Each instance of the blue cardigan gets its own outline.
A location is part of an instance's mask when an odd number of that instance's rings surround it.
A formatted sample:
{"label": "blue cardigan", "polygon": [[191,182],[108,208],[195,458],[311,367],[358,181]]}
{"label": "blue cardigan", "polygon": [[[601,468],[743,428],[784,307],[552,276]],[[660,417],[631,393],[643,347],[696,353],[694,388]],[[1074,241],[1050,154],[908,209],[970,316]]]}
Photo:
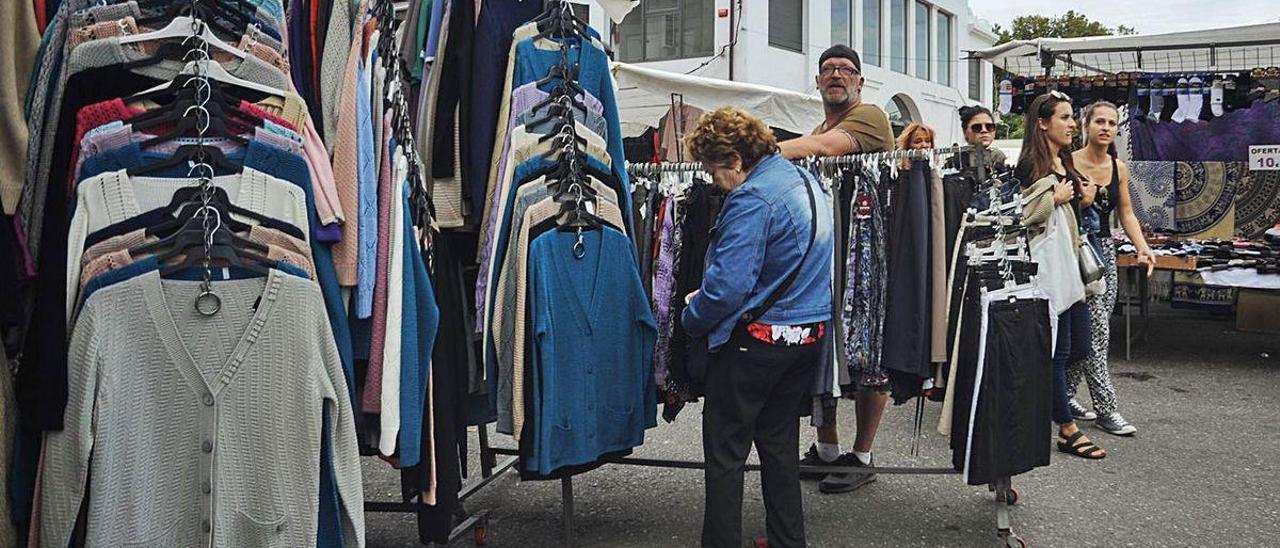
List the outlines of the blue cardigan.
{"label": "blue cardigan", "polygon": [[527,470],[547,475],[562,467],[591,463],[606,455],[642,445],[646,428],[656,425],[656,395],[652,372],[652,357],[656,336],[656,325],[633,258],[635,249],[627,237],[610,227],[582,232],[586,253],[581,260],[573,256],[577,233],[553,230],[536,237],[529,249],[530,276],[528,282],[533,354],[528,361],[533,380],[533,400],[536,443],[534,454],[525,465]]}

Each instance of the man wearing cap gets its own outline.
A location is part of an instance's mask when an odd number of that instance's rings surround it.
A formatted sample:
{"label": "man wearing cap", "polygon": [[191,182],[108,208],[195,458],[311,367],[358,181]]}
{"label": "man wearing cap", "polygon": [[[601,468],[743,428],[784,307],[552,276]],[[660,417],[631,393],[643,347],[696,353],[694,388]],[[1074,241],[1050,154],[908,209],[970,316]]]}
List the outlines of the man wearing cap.
{"label": "man wearing cap", "polygon": [[[881,108],[873,104],[863,103],[861,94],[864,84],[860,59],[856,51],[846,45],[833,45],[820,56],[816,85],[823,99],[826,120],[809,135],[780,143],[781,154],[790,159],[818,156],[838,156],[859,153],[885,152],[894,149],[894,138],[887,115]],[[879,367],[857,376],[855,402],[857,433],[851,453],[841,454],[834,410],[817,432],[817,443],[801,458],[801,465],[830,466],[868,466],[873,464],[871,451],[875,436],[888,401],[888,379]],[[824,493],[848,493],[875,481],[875,475],[868,473],[814,475],[802,474],[803,479],[821,479],[819,490]],[[839,200],[841,211],[849,211],[853,189],[842,189]],[[842,223],[840,241],[847,241],[847,224]],[[837,264],[843,264],[843,250],[838,250]],[[835,351],[841,351],[842,342],[833,341]]]}

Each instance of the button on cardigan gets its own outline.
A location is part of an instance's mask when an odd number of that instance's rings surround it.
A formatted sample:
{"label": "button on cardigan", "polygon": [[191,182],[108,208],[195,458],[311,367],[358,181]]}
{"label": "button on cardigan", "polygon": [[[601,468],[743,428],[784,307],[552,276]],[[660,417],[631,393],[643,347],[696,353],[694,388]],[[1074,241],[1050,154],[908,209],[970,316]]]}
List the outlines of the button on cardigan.
{"label": "button on cardigan", "polygon": [[316,546],[322,434],[326,415],[331,419],[330,446],[338,494],[344,502],[341,521],[348,545],[363,546],[362,482],[351,407],[320,293],[315,283],[273,270],[266,278],[216,282],[224,308],[212,317],[201,316],[191,304],[200,282],[161,279],[156,271],[99,290],[86,304],[73,335],[69,379],[70,394],[64,431],[48,433],[41,482],[41,545],[63,547],[69,543],[83,499],[89,497],[85,520],[87,546]]}

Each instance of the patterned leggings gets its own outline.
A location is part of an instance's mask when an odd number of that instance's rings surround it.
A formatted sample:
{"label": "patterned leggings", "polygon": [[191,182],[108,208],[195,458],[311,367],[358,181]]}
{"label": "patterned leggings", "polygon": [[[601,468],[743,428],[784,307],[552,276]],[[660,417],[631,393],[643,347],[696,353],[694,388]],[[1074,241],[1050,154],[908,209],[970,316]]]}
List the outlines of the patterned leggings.
{"label": "patterned leggings", "polygon": [[1103,261],[1106,265],[1105,276],[1107,288],[1103,294],[1089,296],[1087,300],[1092,328],[1092,352],[1088,357],[1070,364],[1067,374],[1068,397],[1075,399],[1079,384],[1082,379],[1086,380],[1096,412],[1101,416],[1115,411],[1117,407],[1116,395],[1109,368],[1110,318],[1117,302],[1117,290],[1118,278],[1116,265],[1116,248],[1113,238],[1103,238],[1101,244],[1103,251]]}

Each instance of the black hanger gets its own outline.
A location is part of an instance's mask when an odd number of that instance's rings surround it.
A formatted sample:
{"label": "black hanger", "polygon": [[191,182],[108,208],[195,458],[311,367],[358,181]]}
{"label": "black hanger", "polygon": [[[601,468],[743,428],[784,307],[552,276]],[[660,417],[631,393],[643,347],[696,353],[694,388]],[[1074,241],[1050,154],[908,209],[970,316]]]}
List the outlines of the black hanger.
{"label": "black hanger", "polygon": [[242,170],[243,166],[230,161],[220,148],[206,144],[187,144],[177,148],[172,155],[163,160],[128,169],[127,173],[131,176],[142,176],[162,171],[177,166],[198,164],[202,162],[213,168],[215,172],[228,173],[238,173]]}
{"label": "black hanger", "polygon": [[[264,276],[268,275],[274,262],[265,257],[246,252],[229,245],[215,245],[209,247],[208,257],[211,262],[211,266],[230,266],[246,270]],[[180,263],[164,267],[160,272],[161,277],[167,276],[177,272],[194,268],[203,268],[206,256],[203,250],[203,244],[165,254],[174,256],[185,253],[185,259]]]}
{"label": "black hanger", "polygon": [[[186,83],[195,76],[184,75],[176,79],[168,86],[162,89],[133,96],[124,101],[129,102],[139,102],[148,101],[160,104],[161,108],[153,109],[123,121],[136,127],[154,118],[168,116],[167,121],[176,121],[178,117],[185,113],[187,108],[198,104],[200,99],[197,88]],[[209,80],[208,99],[205,104],[211,115],[226,118],[234,116],[255,127],[263,125],[263,118],[240,110],[240,102],[245,99],[230,92],[230,86],[226,90],[217,80]],[[145,124],[142,128],[151,127],[157,124]]]}
{"label": "black hanger", "polygon": [[579,74],[579,67],[576,63],[572,65],[563,62],[550,68],[546,77],[536,82],[535,86],[540,87],[549,83],[558,82],[560,86],[564,86],[573,92],[573,95],[580,95],[586,92],[576,81]]}
{"label": "black hanger", "polygon": [[[220,211],[257,221],[262,226],[279,230],[300,239],[305,239],[305,234],[297,227],[285,222],[243,208],[232,203],[225,190],[214,186],[211,190],[210,204],[217,206]],[[177,188],[169,205],[163,208],[172,214],[179,213],[194,215],[202,202],[200,198],[200,188],[196,186]],[[180,216],[172,221],[166,221],[147,229],[147,235],[156,235],[169,232],[181,227],[188,219]],[[241,232],[248,230],[249,226],[226,215],[222,218],[232,231]],[[182,209],[194,203],[195,208]]]}
{"label": "black hanger", "polygon": [[201,121],[195,115],[186,115],[177,120],[173,129],[167,133],[154,137],[140,143],[141,148],[149,148],[157,144],[174,140],[179,138],[201,136],[208,137],[217,137],[226,139],[242,146],[248,146],[249,141],[229,129],[226,119],[210,116],[207,121],[207,125],[201,133],[200,128]]}

